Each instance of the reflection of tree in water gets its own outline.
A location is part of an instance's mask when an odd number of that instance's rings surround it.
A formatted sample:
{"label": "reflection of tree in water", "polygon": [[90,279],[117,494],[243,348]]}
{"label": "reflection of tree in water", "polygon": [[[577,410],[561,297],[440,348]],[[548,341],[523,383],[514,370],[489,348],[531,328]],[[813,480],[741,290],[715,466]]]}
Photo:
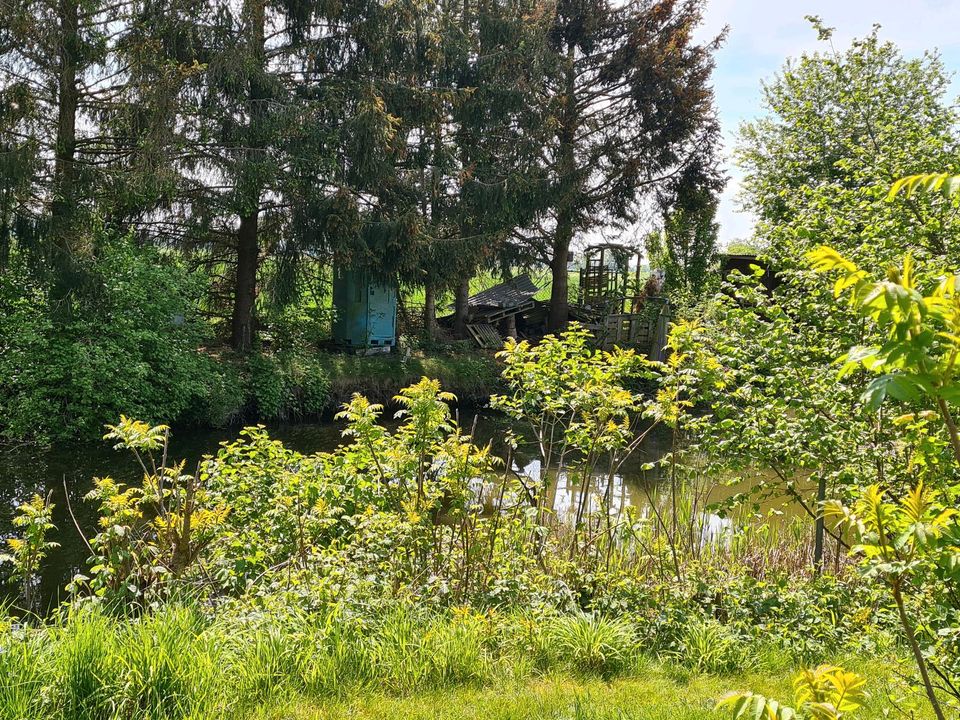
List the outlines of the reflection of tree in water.
{"label": "reflection of tree in water", "polygon": [[[63,595],[63,588],[70,578],[84,568],[88,553],[74,525],[64,493],[64,484],[69,489],[69,504],[85,533],[95,532],[97,519],[95,509],[82,499],[91,488],[93,476],[110,475],[124,482],[137,481],[137,474],[127,458],[113,451],[106,444],[66,444],[43,450],[35,448],[16,448],[0,453],[0,535],[5,539],[13,533],[12,521],[17,507],[35,494],[45,497],[49,494],[54,505],[52,520],[57,529],[49,534],[48,539],[60,543],[60,547],[50,551],[42,563],[37,595],[43,604],[54,602]],[[0,591],[0,598],[16,599],[20,588],[5,586]]]}

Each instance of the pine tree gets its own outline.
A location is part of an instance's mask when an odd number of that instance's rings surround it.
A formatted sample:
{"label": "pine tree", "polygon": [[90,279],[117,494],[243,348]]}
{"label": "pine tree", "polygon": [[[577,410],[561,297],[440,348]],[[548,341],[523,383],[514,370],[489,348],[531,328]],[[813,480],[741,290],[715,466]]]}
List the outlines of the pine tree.
{"label": "pine tree", "polygon": [[[0,5],[0,28],[4,28],[0,74],[6,109],[5,145],[35,151],[36,163],[18,162],[15,174],[5,178],[4,196],[17,199],[13,212],[23,230],[32,229],[25,246],[33,252],[33,268],[49,275],[52,282],[51,300],[58,305],[65,302],[73,289],[80,283],[79,256],[87,252],[80,222],[89,209],[91,181],[96,169],[96,155],[88,150],[97,129],[91,118],[91,108],[103,90],[102,79],[108,72],[106,61],[106,25],[115,19],[116,12],[97,5],[81,7],[78,0],[10,0]],[[28,193],[14,191],[11,182],[21,185],[28,181],[31,187]]]}
{"label": "pine tree", "polygon": [[223,2],[203,3],[195,22],[203,31],[194,50],[194,72],[178,111],[183,151],[176,162],[178,186],[169,205],[159,214],[159,232],[206,263],[212,276],[211,305],[228,316],[230,344],[241,353],[251,350],[257,340],[257,302],[263,285],[263,260],[273,258],[280,295],[290,297],[304,235],[314,229],[317,191],[330,201],[326,175],[335,152],[321,139],[330,122],[317,105],[328,98],[322,93],[310,92],[312,79],[317,75],[316,33],[328,31],[321,3],[271,3],[266,0],[246,0],[238,7]]}
{"label": "pine tree", "polygon": [[725,183],[715,166],[693,162],[666,184],[658,199],[663,226],[661,231],[648,238],[648,252],[651,264],[664,270],[666,285],[674,290],[693,291],[702,284],[717,256],[717,240],[719,227],[716,218],[718,194]]}
{"label": "pine tree", "polygon": [[641,201],[693,160],[713,153],[717,132],[710,81],[714,52],[721,40],[698,44],[692,37],[701,20],[703,0],[632,0],[624,4],[602,0],[559,0],[549,35],[556,71],[542,90],[543,100],[550,108],[552,133],[542,150],[549,186],[539,229],[527,236],[539,256],[550,263],[552,275],[549,327],[557,330],[565,325],[568,315],[567,263],[573,239],[600,227],[621,227],[636,220]]}
{"label": "pine tree", "polygon": [[167,14],[142,1],[8,0],[0,6],[0,124],[6,172],[0,176],[0,226],[7,249],[14,240],[37,275],[50,286],[50,300],[59,315],[69,314],[72,295],[85,285],[85,264],[96,253],[90,230],[96,215],[109,221],[127,219],[157,203],[160,181],[170,161],[165,154],[167,135],[156,130],[168,127],[183,75],[190,73],[171,54],[171,35],[159,24],[149,25],[149,20]]}

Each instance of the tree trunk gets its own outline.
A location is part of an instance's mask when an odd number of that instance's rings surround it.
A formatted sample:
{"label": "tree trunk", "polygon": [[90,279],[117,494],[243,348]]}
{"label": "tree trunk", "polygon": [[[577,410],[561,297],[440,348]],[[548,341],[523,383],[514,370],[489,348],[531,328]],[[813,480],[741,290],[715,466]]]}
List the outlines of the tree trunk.
{"label": "tree trunk", "polygon": [[818,482],[817,501],[817,512],[815,524],[814,570],[817,575],[822,573],[823,565],[825,530],[825,522],[823,505],[826,499],[826,476],[822,472]]}
{"label": "tree trunk", "polygon": [[634,294],[632,299],[631,312],[635,314],[639,313],[644,299],[642,296],[642,288],[640,283],[641,277],[641,271],[642,253],[638,251],[636,255],[636,266],[634,274]]}
{"label": "tree trunk", "polygon": [[568,271],[569,250],[575,232],[574,223],[574,208],[580,189],[576,183],[576,168],[575,145],[579,120],[577,108],[575,64],[575,50],[572,45],[567,48],[567,59],[565,71],[565,84],[560,128],[558,132],[559,148],[559,174],[563,190],[558,202],[557,221],[554,231],[551,262],[552,282],[547,331],[554,332],[565,329],[569,318]]}
{"label": "tree trunk", "polygon": [[255,212],[241,217],[237,237],[237,257],[234,293],[234,303],[231,328],[231,346],[242,353],[251,350],[255,336],[255,321],[254,314],[256,298],[256,286],[259,257],[259,240],[258,235],[259,213]]}
{"label": "tree trunk", "polygon": [[258,73],[264,72],[266,61],[264,49],[265,27],[265,8],[263,0],[247,0],[244,6],[244,13],[249,24],[249,35],[247,39],[251,61],[256,63],[257,70],[251,76],[248,92],[248,104],[250,119],[246,129],[247,139],[245,157],[247,166],[241,170],[241,178],[237,181],[251,188],[247,196],[236,237],[237,258],[231,333],[231,346],[241,352],[248,352],[252,347],[256,336],[255,313],[259,259],[259,218],[262,187],[243,179],[242,175],[260,160],[263,150],[260,132],[265,113],[266,93]]}
{"label": "tree trunk", "polygon": [[562,218],[555,231],[553,254],[551,261],[551,269],[552,281],[548,322],[548,331],[553,332],[565,330],[569,318],[568,263],[570,244],[572,240],[573,230],[571,223]]}
{"label": "tree trunk", "polygon": [[0,274],[5,273],[9,266],[11,234],[9,223],[7,219],[8,215],[8,209],[3,209],[3,217],[0,221]]}
{"label": "tree trunk", "polygon": [[61,0],[58,7],[60,29],[57,109],[57,131],[54,152],[53,196],[51,206],[51,237],[52,265],[54,272],[51,300],[57,305],[65,301],[79,280],[75,253],[75,228],[74,217],[77,210],[75,192],[76,168],[76,119],[80,93],[77,85],[79,44],[79,7],[76,0]]}
{"label": "tree trunk", "polygon": [[457,286],[455,292],[455,302],[454,333],[456,337],[462,339],[468,337],[468,332],[466,326],[469,321],[469,308],[468,301],[470,292],[469,287],[470,279],[465,277]]}
{"label": "tree trunk", "polygon": [[936,717],[940,720],[945,720],[945,716],[939,702],[927,668],[927,663],[916,637],[912,623],[907,615],[898,578],[892,587],[893,594],[901,623],[907,637],[908,642],[919,670],[926,695]]}
{"label": "tree trunk", "polygon": [[423,331],[424,335],[427,339],[432,341],[435,337],[436,319],[436,298],[435,289],[431,286],[426,286],[425,290],[423,316]]}

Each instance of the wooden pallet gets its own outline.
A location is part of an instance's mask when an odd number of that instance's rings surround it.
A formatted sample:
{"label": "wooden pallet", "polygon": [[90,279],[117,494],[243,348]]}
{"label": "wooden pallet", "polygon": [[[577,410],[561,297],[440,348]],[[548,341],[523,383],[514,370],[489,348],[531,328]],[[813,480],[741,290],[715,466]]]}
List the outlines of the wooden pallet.
{"label": "wooden pallet", "polygon": [[474,323],[466,325],[467,329],[481,348],[488,349],[499,349],[503,347],[503,340],[495,328],[488,323]]}
{"label": "wooden pallet", "polygon": [[483,324],[489,324],[534,308],[535,304],[533,300],[529,300],[511,307],[499,309],[492,309],[486,312],[481,311],[477,311],[476,315],[478,319],[486,322]]}

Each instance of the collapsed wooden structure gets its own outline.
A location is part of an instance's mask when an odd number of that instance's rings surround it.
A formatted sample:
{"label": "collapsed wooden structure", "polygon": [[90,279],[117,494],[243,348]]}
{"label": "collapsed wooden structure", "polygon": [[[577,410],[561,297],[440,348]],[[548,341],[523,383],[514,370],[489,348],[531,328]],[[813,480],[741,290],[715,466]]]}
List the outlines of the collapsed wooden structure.
{"label": "collapsed wooden structure", "polygon": [[[665,299],[656,295],[660,286],[658,282],[648,283],[641,289],[638,274],[630,278],[630,260],[636,252],[625,246],[606,243],[589,248],[585,253],[576,300],[570,306],[570,318],[584,325],[593,335],[597,346],[609,350],[615,346],[634,348],[655,359],[662,359],[671,308]],[[540,289],[526,273],[491,287],[468,298],[469,318],[466,328],[477,345],[485,349],[497,349],[503,346],[503,336],[534,338],[542,335],[548,314],[548,302],[535,299]]]}
{"label": "collapsed wooden structure", "polygon": [[518,315],[535,308],[534,296],[541,290],[532,282],[527,272],[485,290],[470,297],[468,301],[470,321],[466,326],[471,335],[481,348],[493,349],[502,347],[503,340],[495,325],[500,324],[504,334],[516,337],[516,320]]}
{"label": "collapsed wooden structure", "polygon": [[[640,257],[636,250],[616,243],[603,243],[587,248],[579,275],[580,282],[577,302],[570,307],[571,318],[580,322],[592,333],[598,346],[607,350],[614,347],[635,348],[655,359],[662,359],[670,313],[669,303],[658,295],[662,285],[658,275],[653,275],[644,286],[640,286]],[[630,276],[630,260],[636,255],[636,269],[633,277]]]}

